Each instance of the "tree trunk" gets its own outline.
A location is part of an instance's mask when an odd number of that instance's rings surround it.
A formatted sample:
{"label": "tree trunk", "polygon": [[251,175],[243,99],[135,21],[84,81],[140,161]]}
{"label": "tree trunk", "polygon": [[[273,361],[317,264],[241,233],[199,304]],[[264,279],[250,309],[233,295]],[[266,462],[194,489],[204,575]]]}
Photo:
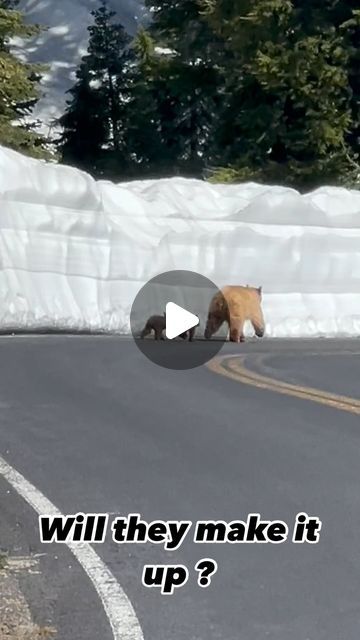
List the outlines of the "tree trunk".
{"label": "tree trunk", "polygon": [[120,137],[118,128],[117,111],[117,104],[114,87],[112,75],[109,69],[108,71],[109,79],[109,87],[110,109],[110,116],[113,134],[114,151],[118,152],[120,149]]}

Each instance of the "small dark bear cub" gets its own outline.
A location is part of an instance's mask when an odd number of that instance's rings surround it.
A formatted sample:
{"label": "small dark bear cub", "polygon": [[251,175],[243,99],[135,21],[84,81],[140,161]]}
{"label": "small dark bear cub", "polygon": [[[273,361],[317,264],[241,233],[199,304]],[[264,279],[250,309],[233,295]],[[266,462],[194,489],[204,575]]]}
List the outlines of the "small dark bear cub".
{"label": "small dark bear cub", "polygon": [[149,318],[146,323],[145,326],[140,335],[141,339],[143,339],[149,334],[153,331],[155,340],[165,340],[163,333],[166,327],[166,318],[165,313],[162,315],[154,315]]}
{"label": "small dark bear cub", "polygon": [[[165,313],[162,315],[154,315],[148,318],[144,328],[139,336],[143,339],[153,331],[155,340],[165,340],[163,333],[166,328],[166,315]],[[198,324],[187,331],[180,334],[179,333],[179,337],[186,341],[187,337],[189,341],[193,341],[195,334],[196,330],[196,326],[199,326],[199,321]]]}
{"label": "small dark bear cub", "polygon": [[198,322],[198,324],[187,331],[179,335],[182,339],[186,340],[187,336],[189,341],[193,341],[195,335],[196,329],[199,325],[200,322]]}

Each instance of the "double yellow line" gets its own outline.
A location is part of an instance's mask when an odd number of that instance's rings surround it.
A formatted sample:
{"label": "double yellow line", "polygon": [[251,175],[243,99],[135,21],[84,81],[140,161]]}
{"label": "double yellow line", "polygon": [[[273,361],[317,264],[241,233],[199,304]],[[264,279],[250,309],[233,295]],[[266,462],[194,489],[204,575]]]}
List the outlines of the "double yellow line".
{"label": "double yellow line", "polygon": [[221,356],[214,359],[207,364],[207,367],[214,372],[241,383],[281,394],[295,397],[314,402],[354,414],[360,415],[360,400],[308,387],[287,383],[252,371],[245,366],[244,362],[247,356]]}

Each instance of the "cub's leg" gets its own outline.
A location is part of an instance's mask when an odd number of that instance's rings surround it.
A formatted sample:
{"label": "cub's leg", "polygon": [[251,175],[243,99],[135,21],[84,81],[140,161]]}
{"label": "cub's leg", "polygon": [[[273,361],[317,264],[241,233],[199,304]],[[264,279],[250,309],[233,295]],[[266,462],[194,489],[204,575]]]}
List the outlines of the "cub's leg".
{"label": "cub's leg", "polygon": [[188,332],[189,337],[189,341],[193,341],[193,339],[195,335],[196,327],[192,327]]}
{"label": "cub's leg", "polygon": [[154,330],[155,332],[155,340],[164,340],[163,331],[163,329],[161,328],[156,327]]}
{"label": "cub's leg", "polygon": [[151,326],[150,328],[148,324],[146,324],[140,335],[141,339],[144,339],[150,332],[151,334]]}

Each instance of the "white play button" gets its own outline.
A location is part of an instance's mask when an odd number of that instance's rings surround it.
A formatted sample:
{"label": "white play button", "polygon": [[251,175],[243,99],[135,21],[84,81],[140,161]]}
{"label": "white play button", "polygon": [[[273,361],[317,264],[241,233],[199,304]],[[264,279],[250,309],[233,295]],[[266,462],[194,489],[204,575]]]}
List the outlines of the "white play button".
{"label": "white play button", "polygon": [[[130,315],[130,326],[135,345],[144,356],[152,363],[171,370],[188,370],[202,366],[213,359],[220,351],[227,337],[227,325],[221,335],[222,339],[201,340],[201,334],[204,330],[207,311],[214,296],[222,296],[221,292],[215,284],[201,274],[184,270],[175,270],[159,274],[147,282],[138,292],[133,302]],[[198,316],[200,316],[203,326],[199,325]],[[163,317],[167,311],[167,318]],[[156,377],[156,370],[152,373]],[[163,343],[160,338],[166,339]],[[227,305],[224,298],[223,304]]]}
{"label": "white play button", "polygon": [[166,327],[165,331],[167,339],[173,339],[185,332],[198,325],[199,321],[198,317],[180,306],[172,302],[166,303]]}

